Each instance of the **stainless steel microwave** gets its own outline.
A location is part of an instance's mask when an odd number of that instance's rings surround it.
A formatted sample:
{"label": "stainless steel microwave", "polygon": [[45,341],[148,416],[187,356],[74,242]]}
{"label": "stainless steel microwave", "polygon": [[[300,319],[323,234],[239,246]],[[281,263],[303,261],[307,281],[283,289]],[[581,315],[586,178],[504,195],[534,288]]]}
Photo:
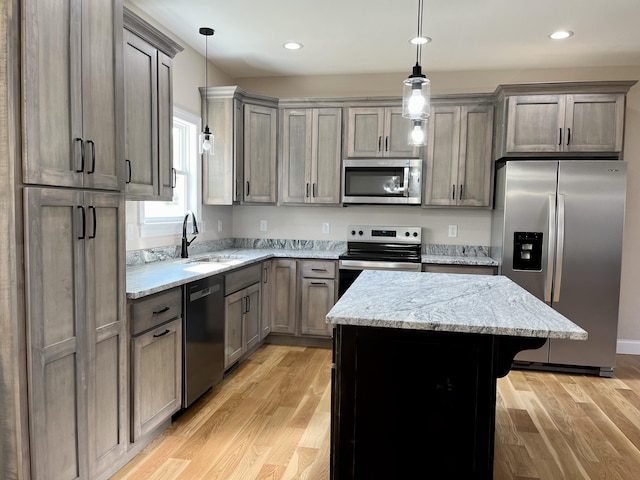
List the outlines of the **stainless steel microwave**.
{"label": "stainless steel microwave", "polygon": [[411,205],[420,204],[422,187],[421,179],[422,171],[422,159],[344,159],[342,173],[342,204],[400,204]]}

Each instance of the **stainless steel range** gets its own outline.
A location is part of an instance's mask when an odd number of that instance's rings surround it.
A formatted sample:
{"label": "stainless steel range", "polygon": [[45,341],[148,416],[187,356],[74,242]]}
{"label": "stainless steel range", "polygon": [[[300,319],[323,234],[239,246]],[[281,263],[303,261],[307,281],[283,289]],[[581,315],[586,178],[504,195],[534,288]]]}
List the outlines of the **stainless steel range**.
{"label": "stainless steel range", "polygon": [[343,294],[363,270],[421,271],[421,227],[401,226],[379,226],[349,225],[347,231],[347,252],[339,257],[339,297]]}

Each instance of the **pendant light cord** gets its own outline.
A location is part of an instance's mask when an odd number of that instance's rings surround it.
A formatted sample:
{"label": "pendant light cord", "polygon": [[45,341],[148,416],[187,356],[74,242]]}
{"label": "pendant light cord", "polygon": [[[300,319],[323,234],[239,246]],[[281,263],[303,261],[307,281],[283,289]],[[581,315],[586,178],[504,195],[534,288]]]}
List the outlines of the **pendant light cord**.
{"label": "pendant light cord", "polygon": [[[422,38],[422,28],[423,6],[423,0],[418,0],[418,31],[417,38]],[[421,51],[422,45],[420,41],[417,43],[416,54],[416,64],[419,65],[421,58]]]}
{"label": "pendant light cord", "polygon": [[[208,94],[208,36],[205,36],[205,92],[206,90],[205,98]],[[205,116],[206,126],[208,126],[208,106],[205,110]]]}

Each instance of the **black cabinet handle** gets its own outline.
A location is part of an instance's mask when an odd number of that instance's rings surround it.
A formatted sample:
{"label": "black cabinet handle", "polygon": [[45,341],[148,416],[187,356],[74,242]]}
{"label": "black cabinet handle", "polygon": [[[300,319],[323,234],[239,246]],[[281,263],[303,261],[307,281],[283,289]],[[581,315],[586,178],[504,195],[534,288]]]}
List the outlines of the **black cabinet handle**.
{"label": "black cabinet handle", "polygon": [[92,175],[95,171],[96,158],[95,149],[95,144],[91,139],[86,142],[90,145],[92,154],[92,161],[91,168],[87,173]]}
{"label": "black cabinet handle", "polygon": [[246,196],[249,196],[250,194],[250,183],[248,180],[246,183]]}
{"label": "black cabinet handle", "polygon": [[153,337],[156,338],[158,338],[166,335],[171,332],[169,331],[171,330],[167,329],[165,331],[159,334],[154,334]]}
{"label": "black cabinet handle", "polygon": [[382,136],[379,136],[378,143],[378,151],[381,151],[382,140]]}
{"label": "black cabinet handle", "polygon": [[97,228],[97,219],[96,210],[95,206],[91,206],[87,207],[92,214],[92,224],[93,230],[92,234],[87,238],[92,239],[96,238]]}
{"label": "black cabinet handle", "polygon": [[316,189],[316,183],[313,183],[312,188],[312,196],[315,197],[317,196]]}
{"label": "black cabinet handle", "polygon": [[568,127],[567,143],[567,145],[570,145],[571,135],[571,129],[569,128]]}
{"label": "black cabinet handle", "polygon": [[76,170],[77,173],[80,173],[84,171],[85,159],[85,150],[84,143],[83,139],[78,137],[73,140],[80,143],[81,147],[81,165],[80,169]]}
{"label": "black cabinet handle", "polygon": [[311,270],[315,272],[327,272],[327,269],[323,268],[312,268]]}
{"label": "black cabinet handle", "polygon": [[85,207],[81,206],[76,207],[81,210],[82,214],[82,234],[77,239],[81,240],[85,239],[86,235],[86,222]]}
{"label": "black cabinet handle", "polygon": [[306,183],[306,193],[305,195],[308,199],[309,195],[309,183]]}
{"label": "black cabinet handle", "polygon": [[263,283],[267,284],[269,281],[269,269],[266,267],[264,267]]}
{"label": "black cabinet handle", "polygon": [[127,185],[129,183],[131,183],[131,174],[132,176],[131,161],[128,159],[125,160],[128,170],[128,176],[126,181]]}
{"label": "black cabinet handle", "polygon": [[455,200],[455,185],[456,184],[452,185],[452,200]]}
{"label": "black cabinet handle", "polygon": [[385,151],[388,151],[389,150],[388,145],[389,141],[389,137],[387,135],[385,138]]}
{"label": "black cabinet handle", "polygon": [[172,167],[173,180],[172,183],[172,188],[176,188],[177,180],[177,173],[176,169]]}
{"label": "black cabinet handle", "polygon": [[459,200],[463,200],[464,194],[463,186],[462,183],[459,187]]}
{"label": "black cabinet handle", "polygon": [[166,312],[170,310],[170,308],[169,306],[165,306],[165,307],[158,311],[153,311],[152,314],[154,316],[159,315]]}
{"label": "black cabinet handle", "polygon": [[247,306],[247,310],[246,313],[250,312],[251,308],[250,297],[248,296],[246,297],[247,303],[246,301]]}
{"label": "black cabinet handle", "polygon": [[559,128],[559,141],[558,145],[562,145],[562,128]]}
{"label": "black cabinet handle", "polygon": [[327,285],[326,282],[311,282],[309,283],[313,286],[325,286]]}

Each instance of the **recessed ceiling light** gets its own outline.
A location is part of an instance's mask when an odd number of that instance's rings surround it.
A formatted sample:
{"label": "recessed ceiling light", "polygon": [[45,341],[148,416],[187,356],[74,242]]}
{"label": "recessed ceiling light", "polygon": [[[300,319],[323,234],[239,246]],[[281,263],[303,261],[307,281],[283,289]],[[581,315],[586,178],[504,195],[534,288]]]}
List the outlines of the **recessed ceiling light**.
{"label": "recessed ceiling light", "polygon": [[283,47],[286,49],[293,50],[297,50],[302,48],[303,46],[301,43],[297,42],[288,42],[283,45]]}
{"label": "recessed ceiling light", "polygon": [[570,37],[573,36],[574,32],[566,30],[561,30],[563,31],[557,31],[552,33],[548,35],[550,39],[558,40],[565,39]]}
{"label": "recessed ceiling light", "polygon": [[429,37],[425,37],[423,36],[421,37],[415,37],[409,40],[409,44],[410,43],[414,45],[423,45],[431,42],[433,40]]}

